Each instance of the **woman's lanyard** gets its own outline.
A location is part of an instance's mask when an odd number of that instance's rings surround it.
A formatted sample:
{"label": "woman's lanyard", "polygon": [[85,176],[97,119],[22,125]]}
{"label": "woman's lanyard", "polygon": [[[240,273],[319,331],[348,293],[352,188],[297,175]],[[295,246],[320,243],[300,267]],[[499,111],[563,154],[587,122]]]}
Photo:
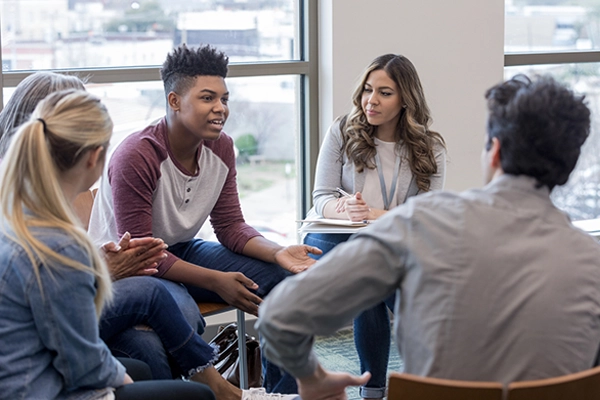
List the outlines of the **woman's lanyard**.
{"label": "woman's lanyard", "polygon": [[375,156],[376,165],[379,177],[382,195],[384,204],[384,208],[386,211],[389,210],[390,205],[392,201],[396,188],[400,167],[400,156],[396,154],[395,164],[392,181],[391,190],[388,198],[385,181],[383,174],[383,170],[381,161],[378,152]]}

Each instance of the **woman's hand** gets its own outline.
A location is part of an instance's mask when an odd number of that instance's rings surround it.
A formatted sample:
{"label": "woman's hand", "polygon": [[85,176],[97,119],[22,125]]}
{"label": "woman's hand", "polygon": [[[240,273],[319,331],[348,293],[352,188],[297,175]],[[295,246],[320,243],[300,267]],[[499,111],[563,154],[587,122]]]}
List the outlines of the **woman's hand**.
{"label": "woman's hand", "polygon": [[341,197],[336,200],[335,208],[335,212],[338,214],[342,214],[346,212],[346,201],[351,198],[349,197],[343,196],[345,197]]}
{"label": "woman's hand", "polygon": [[369,219],[371,210],[364,199],[363,200],[361,192],[356,192],[354,196],[349,198],[345,198],[345,211],[348,218],[351,221],[357,222]]}
{"label": "woman's hand", "polygon": [[278,264],[285,269],[295,274],[304,271],[314,264],[316,260],[310,257],[309,254],[319,255],[323,252],[318,248],[306,245],[290,245],[292,246],[283,247],[275,253],[275,259]]}
{"label": "woman's hand", "polygon": [[144,238],[132,239],[130,234],[126,232],[121,239],[118,244],[111,242],[104,244],[101,248],[103,254],[106,261],[113,280],[117,280],[132,276],[144,276],[153,275],[158,272],[157,267],[159,262],[168,256],[165,251],[168,246],[161,239],[149,237]]}

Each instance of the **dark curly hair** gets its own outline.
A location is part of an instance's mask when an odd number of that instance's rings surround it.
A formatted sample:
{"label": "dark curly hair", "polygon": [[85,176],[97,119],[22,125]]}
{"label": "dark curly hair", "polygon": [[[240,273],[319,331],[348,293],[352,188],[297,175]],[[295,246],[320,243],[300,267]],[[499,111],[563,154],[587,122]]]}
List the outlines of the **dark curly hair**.
{"label": "dark curly hair", "polygon": [[576,95],[566,87],[548,76],[539,76],[532,80],[523,75],[518,75],[513,78],[488,90],[485,95],[489,112],[487,127],[488,136],[486,150],[491,147],[492,138],[498,138],[500,145],[500,160],[503,171],[508,174],[531,176],[537,180],[537,187],[546,186],[551,190],[556,186],[566,183],[577,162],[581,149],[590,132],[590,112],[584,101],[584,96]]}
{"label": "dark curly hair", "polygon": [[184,44],[175,48],[167,57],[160,71],[163,82],[166,96],[171,92],[183,94],[193,86],[194,78],[198,76],[218,76],[225,78],[228,72],[228,58],[224,53],[209,45],[201,46],[195,49],[189,48]]}

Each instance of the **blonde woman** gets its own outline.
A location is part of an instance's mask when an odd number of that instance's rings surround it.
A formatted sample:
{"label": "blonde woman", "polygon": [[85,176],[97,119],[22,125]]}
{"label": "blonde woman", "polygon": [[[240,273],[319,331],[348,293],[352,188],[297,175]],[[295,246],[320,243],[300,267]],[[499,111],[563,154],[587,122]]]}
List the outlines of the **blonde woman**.
{"label": "blonde woman", "polygon": [[16,133],[0,167],[0,199],[2,218],[0,240],[0,391],[5,398],[81,399],[129,399],[138,397],[163,399],[177,391],[179,398],[214,399],[214,395],[203,385],[189,382],[159,381],[131,384],[132,380],[99,337],[98,320],[104,306],[111,298],[111,279],[102,259],[82,228],[76,222],[76,217],[70,205],[78,194],[87,190],[99,177],[102,171],[106,150],[112,131],[112,122],[105,108],[97,98],[83,91],[72,90],[53,93],[40,102],[29,119]]}
{"label": "blonde woman", "polygon": [[[128,313],[131,299],[137,300],[152,290],[164,290],[164,285],[176,301],[189,324],[199,330],[203,323],[196,304],[182,285],[164,280],[160,284],[156,281],[121,279],[133,276],[143,275],[152,275],[157,272],[156,266],[166,255],[164,251],[165,244],[161,239],[149,237],[131,239],[127,232],[118,244],[111,242],[105,243],[101,248],[101,254],[105,260],[114,283],[113,289],[117,291],[115,299],[111,307],[113,318],[121,308],[123,314]],[[84,83],[79,77],[47,71],[39,71],[30,75],[20,82],[0,113],[0,158],[4,157],[13,136],[20,125],[27,121],[38,103],[52,93],[69,89],[85,90]],[[128,329],[122,329],[108,338],[103,336],[113,355],[140,360],[149,365],[153,379],[170,379],[185,372],[178,370],[177,365],[169,362],[168,352],[154,330],[138,329],[131,324]],[[93,201],[92,191],[86,191],[76,197],[73,205],[79,219],[86,227],[91,206],[88,202]]]}
{"label": "blonde woman", "polygon": [[[411,196],[443,188],[445,176],[446,152],[444,141],[440,134],[430,129],[431,117],[420,80],[414,65],[403,55],[387,54],[375,58],[365,71],[353,95],[353,105],[350,113],[336,120],[328,131],[319,153],[313,194],[314,208],[309,212],[310,216],[358,221],[365,220],[375,220],[392,208],[403,203]],[[361,363],[361,372],[370,371],[372,375],[371,380],[361,390],[362,398],[379,399],[385,396],[386,378],[390,341],[390,324],[388,308],[393,310],[394,300],[394,296],[366,311],[355,320],[354,327],[355,342]],[[348,239],[349,235],[337,234],[308,234],[304,243],[322,249],[325,254],[337,244]]]}

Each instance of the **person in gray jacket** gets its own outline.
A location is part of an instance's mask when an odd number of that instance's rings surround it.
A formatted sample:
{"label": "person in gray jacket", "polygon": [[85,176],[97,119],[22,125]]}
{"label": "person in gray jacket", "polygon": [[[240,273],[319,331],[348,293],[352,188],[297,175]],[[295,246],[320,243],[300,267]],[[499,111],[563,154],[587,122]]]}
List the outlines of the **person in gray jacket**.
{"label": "person in gray jacket", "polygon": [[573,226],[568,217],[554,206],[549,196],[552,189],[567,182],[590,130],[590,112],[583,99],[549,77],[538,77],[533,81],[522,75],[490,88],[486,94],[489,113],[482,162],[486,187],[458,193],[439,191],[413,197],[331,251],[309,271],[286,280],[275,289],[260,307],[257,328],[261,334],[264,355],[299,379],[299,392],[303,399],[345,399],[345,386],[363,384],[370,378],[367,372],[360,377],[325,371],[311,350],[315,335],[327,335],[346,325],[352,318],[396,292],[394,331],[406,373],[450,379],[507,382],[554,377],[594,367],[600,340],[600,247],[594,238]]}

